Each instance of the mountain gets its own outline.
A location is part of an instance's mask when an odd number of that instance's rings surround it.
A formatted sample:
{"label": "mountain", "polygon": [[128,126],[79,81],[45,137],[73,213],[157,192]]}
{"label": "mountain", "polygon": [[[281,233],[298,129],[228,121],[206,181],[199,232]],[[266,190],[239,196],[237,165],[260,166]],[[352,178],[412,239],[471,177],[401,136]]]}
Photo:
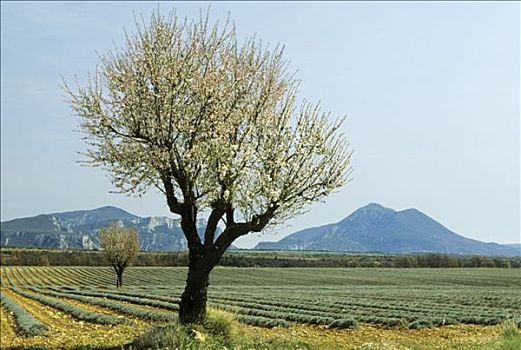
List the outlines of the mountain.
{"label": "mountain", "polygon": [[502,244],[509,247],[515,248],[521,251],[521,244],[519,243],[516,243],[512,244]]}
{"label": "mountain", "polygon": [[[0,246],[59,248],[82,249],[97,249],[99,245],[99,233],[101,229],[115,222],[123,226],[136,228],[139,234],[140,248],[145,251],[164,251],[183,250],[187,248],[187,244],[180,226],[179,220],[165,217],[152,217],[142,218],[115,207],[108,206],[97,209],[74,211],[61,213],[45,214],[32,217],[20,218],[0,223]],[[197,226],[201,236],[206,223],[200,220]]]}
{"label": "mountain", "polygon": [[58,218],[63,224],[73,226],[103,223],[106,222],[111,222],[115,220],[130,221],[138,219],[140,218],[119,208],[111,206],[106,206],[92,210],[84,210],[50,214],[50,215]]}
{"label": "mountain", "polygon": [[254,249],[275,250],[311,250],[361,252],[410,253],[430,252],[435,253],[478,255],[503,255],[510,256],[521,255],[519,248],[493,243],[486,243],[464,237],[453,232],[423,213],[415,209],[397,211],[372,203],[357,210],[341,221],[336,223],[302,230],[294,233],[276,242],[260,242]]}

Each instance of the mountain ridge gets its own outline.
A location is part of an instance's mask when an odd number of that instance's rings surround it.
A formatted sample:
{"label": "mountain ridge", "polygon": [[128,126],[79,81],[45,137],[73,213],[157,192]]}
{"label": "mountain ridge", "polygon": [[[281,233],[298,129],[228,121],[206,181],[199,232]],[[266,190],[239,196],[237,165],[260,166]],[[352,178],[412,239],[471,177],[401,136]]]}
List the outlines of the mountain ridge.
{"label": "mountain ridge", "polygon": [[[285,250],[309,250],[355,252],[414,253],[436,253],[477,255],[498,255],[517,256],[521,255],[521,244],[503,245],[492,242],[487,243],[464,237],[454,232],[415,208],[410,208],[398,211],[383,206],[377,203],[369,203],[336,223],[307,228],[289,235],[277,242],[259,242],[254,249]],[[138,230],[141,250],[148,251],[167,251],[187,249],[187,244],[178,219],[161,216],[140,217],[114,206],[105,206],[89,210],[77,210],[58,213],[44,214],[23,218],[17,218],[0,223],[0,246],[8,246],[54,248],[99,249],[99,231],[114,222],[125,227],[133,227]],[[197,224],[199,235],[203,235],[205,223],[201,218]]]}
{"label": "mountain ridge", "polygon": [[[138,230],[141,250],[148,251],[167,251],[187,249],[186,240],[180,226],[178,219],[163,217],[140,217],[113,206],[105,206],[89,210],[77,210],[57,213],[45,214],[23,218],[17,218],[0,223],[0,246],[34,247],[51,248],[99,249],[99,233],[101,229],[115,222],[124,227],[132,227]],[[200,230],[203,223],[199,221],[198,230]]]}
{"label": "mountain ridge", "polygon": [[415,253],[435,253],[477,255],[505,255],[514,256],[521,255],[521,250],[511,246],[497,244],[493,242],[487,243],[464,237],[450,230],[424,213],[414,208],[397,211],[375,203],[371,203],[356,210],[345,218],[335,223],[304,229],[291,234],[276,242],[259,242],[254,249],[267,250],[313,250],[355,252]]}

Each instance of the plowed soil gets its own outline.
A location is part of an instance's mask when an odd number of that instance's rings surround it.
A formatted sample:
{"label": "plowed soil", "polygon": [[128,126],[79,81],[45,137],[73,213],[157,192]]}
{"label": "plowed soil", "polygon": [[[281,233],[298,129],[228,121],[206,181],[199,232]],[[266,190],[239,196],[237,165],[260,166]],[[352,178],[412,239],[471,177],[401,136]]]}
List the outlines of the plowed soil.
{"label": "plowed soil", "polygon": [[[61,349],[88,345],[92,347],[101,346],[114,346],[127,343],[143,332],[148,327],[147,323],[133,320],[126,324],[115,326],[98,325],[78,320],[67,314],[40,303],[21,296],[9,290],[2,290],[6,295],[18,303],[29,312],[37,319],[49,327],[49,336],[24,337],[22,336],[13,337],[12,329],[6,326],[12,324],[5,316],[2,311],[2,337],[1,347],[7,349],[13,347],[26,347],[33,346],[46,347],[49,349]],[[8,335],[4,336],[4,325]],[[94,308],[90,308],[91,311],[99,311]]]}

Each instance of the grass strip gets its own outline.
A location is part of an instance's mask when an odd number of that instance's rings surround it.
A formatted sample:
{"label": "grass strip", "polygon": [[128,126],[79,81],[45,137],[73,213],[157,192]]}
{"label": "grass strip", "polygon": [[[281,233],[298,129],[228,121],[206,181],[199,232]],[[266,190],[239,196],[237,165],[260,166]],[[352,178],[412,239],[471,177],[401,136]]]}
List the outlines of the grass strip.
{"label": "grass strip", "polygon": [[99,297],[128,302],[141,305],[156,307],[168,310],[175,311],[179,311],[179,305],[176,303],[167,302],[153,299],[149,299],[145,296],[136,297],[117,293],[105,292],[83,291],[75,290],[71,290],[67,292],[77,295],[95,297]]}
{"label": "grass strip", "polygon": [[168,322],[177,320],[177,316],[169,312],[163,312],[151,310],[145,310],[133,307],[120,303],[105,299],[100,299],[93,297],[73,294],[46,290],[41,290],[33,287],[31,289],[39,292],[58,297],[68,298],[86,303],[88,304],[100,306],[128,315],[148,320]]}
{"label": "grass strip", "polygon": [[37,320],[28,312],[16,302],[10,298],[6,295],[2,293],[0,296],[0,301],[3,306],[9,311],[13,314],[18,329],[23,335],[31,337],[34,336],[46,336],[48,333],[48,329],[46,325]]}
{"label": "grass strip", "polygon": [[78,319],[93,323],[107,325],[115,325],[120,324],[124,322],[124,320],[116,317],[88,311],[70,304],[65,303],[58,300],[52,299],[39,294],[32,293],[21,290],[13,286],[13,291],[23,296],[59,310],[64,312]]}
{"label": "grass strip", "polygon": [[236,319],[240,322],[250,325],[269,328],[278,327],[287,327],[289,323],[282,319],[267,318],[267,317],[248,315],[236,315]]}

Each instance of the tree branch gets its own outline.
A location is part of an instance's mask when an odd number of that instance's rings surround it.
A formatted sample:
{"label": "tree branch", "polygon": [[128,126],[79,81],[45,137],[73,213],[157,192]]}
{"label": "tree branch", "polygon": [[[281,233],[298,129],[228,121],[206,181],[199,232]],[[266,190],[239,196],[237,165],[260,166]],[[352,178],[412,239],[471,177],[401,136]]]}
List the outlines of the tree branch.
{"label": "tree branch", "polygon": [[217,261],[230,245],[236,239],[251,232],[258,232],[262,231],[273,217],[279,205],[272,205],[262,214],[254,216],[251,221],[237,223],[226,228],[223,233],[219,236],[214,244],[216,257]]}
{"label": "tree branch", "polygon": [[205,235],[204,244],[206,250],[210,249],[214,243],[215,233],[219,221],[225,213],[224,204],[222,201],[217,201],[219,202],[215,203],[212,211],[209,217],[205,231]]}
{"label": "tree branch", "polygon": [[230,227],[236,224],[234,218],[234,213],[235,209],[230,205],[228,205],[226,211],[226,226],[229,227]]}
{"label": "tree branch", "polygon": [[182,216],[185,214],[186,210],[184,205],[178,201],[177,197],[176,197],[173,185],[170,176],[165,174],[161,174],[162,179],[167,199],[167,203],[171,212]]}

